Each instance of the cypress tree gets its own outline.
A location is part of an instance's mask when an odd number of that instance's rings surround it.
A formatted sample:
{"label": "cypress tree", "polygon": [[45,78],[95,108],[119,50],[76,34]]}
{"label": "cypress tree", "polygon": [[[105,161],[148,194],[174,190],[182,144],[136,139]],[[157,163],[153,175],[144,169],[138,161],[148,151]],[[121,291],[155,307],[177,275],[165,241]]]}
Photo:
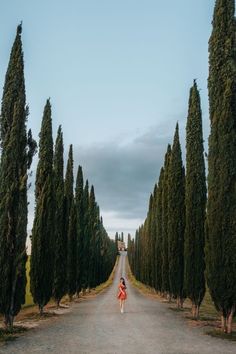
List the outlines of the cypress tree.
{"label": "cypress tree", "polygon": [[115,237],[115,242],[117,250],[118,253],[118,232],[116,232]]}
{"label": "cypress tree", "polygon": [[21,25],[17,27],[17,34],[12,49],[9,63],[6,75],[3,94],[0,121],[0,134],[2,151],[1,155],[0,176],[0,311],[4,316],[6,326],[12,326],[14,317],[20,310],[21,306],[25,301],[25,292],[26,280],[25,265],[27,258],[26,252],[27,222],[27,171],[30,167],[36,147],[36,142],[32,139],[31,130],[26,134],[26,124],[28,112],[26,105],[24,73],[24,66],[21,36],[22,29]]}
{"label": "cypress tree", "polygon": [[166,154],[165,155],[165,159],[163,176],[162,197],[162,252],[162,278],[161,282],[162,286],[162,290],[163,294],[167,295],[170,291],[169,278],[169,265],[168,242],[168,182],[169,168],[171,153],[171,147],[172,146],[168,145]]}
{"label": "cypress tree", "polygon": [[67,239],[67,290],[71,300],[76,290],[76,259],[77,248],[75,242],[75,237],[77,238],[74,233],[74,228],[73,221],[75,220],[76,216],[75,217],[76,212],[71,208],[74,207],[74,196],[73,187],[74,183],[73,170],[73,148],[70,144],[69,150],[64,187],[65,199],[65,232]]}
{"label": "cypress tree", "polygon": [[35,211],[35,215],[32,233],[32,252],[30,261],[30,282],[31,292],[33,296],[34,302],[38,304],[40,312],[42,315],[44,306],[48,303],[52,295],[54,268],[54,211],[55,205],[54,201],[53,180],[53,146],[52,129],[51,106],[50,101],[47,100],[44,110],[41,128],[39,146],[39,158],[36,175],[35,192],[35,198],[36,204]]}
{"label": "cypress tree", "polygon": [[66,285],[66,275],[67,265],[66,261],[67,255],[67,240],[66,235],[64,231],[64,169],[64,162],[63,155],[64,151],[63,142],[63,137],[61,127],[59,125],[55,147],[54,160],[54,182],[55,204],[55,230],[54,234],[55,240],[54,253],[55,251],[54,275],[53,296],[55,298],[58,308],[61,299],[66,293],[67,288]]}
{"label": "cypress tree", "polygon": [[83,241],[83,236],[84,238],[83,231],[83,191],[84,187],[83,178],[83,173],[82,168],[80,165],[78,168],[76,182],[75,196],[76,210],[77,233],[77,243],[76,247],[77,251],[76,263],[77,261],[76,270],[76,278],[77,276],[76,287],[77,295],[78,295],[82,288],[82,280],[84,265],[83,267],[84,262]]}
{"label": "cypress tree", "polygon": [[94,287],[96,284],[96,280],[95,276],[97,259],[99,256],[97,251],[98,227],[97,209],[97,205],[96,205],[94,188],[92,185],[91,188],[89,196],[89,255],[90,253],[89,260],[88,279],[89,287]]}
{"label": "cypress tree", "polygon": [[232,319],[236,309],[236,225],[235,221],[236,209],[236,108],[236,71],[235,0],[217,0],[215,5],[213,21],[213,28],[209,44],[209,77],[208,82],[211,129],[209,140],[209,151],[208,160],[209,164],[208,187],[207,222],[207,227],[208,231],[206,248],[207,280],[211,295],[215,305],[222,315],[222,329],[231,334],[232,328]]}
{"label": "cypress tree", "polygon": [[139,234],[139,230],[136,230],[135,237],[135,262],[134,260],[135,266],[133,272],[137,280],[138,279],[139,281],[140,277],[140,245]]}
{"label": "cypress tree", "polygon": [[[26,100],[25,91],[24,66],[22,43],[21,37],[22,31],[22,25],[18,25],[17,30],[16,36],[11,51],[10,58],[7,69],[3,91],[1,111],[0,122],[0,130],[1,146],[2,148],[6,145],[10,138],[10,133],[17,113],[22,115],[23,119],[21,119],[25,124],[27,113],[25,105]],[[18,112],[14,112],[14,109],[17,102],[20,107],[18,105]]]}
{"label": "cypress tree", "polygon": [[[157,291],[157,285],[156,281],[157,275],[157,265],[158,261],[157,260],[158,256],[157,251],[158,244],[157,223],[157,202],[158,188],[157,184],[155,184],[153,192],[153,201],[152,210],[151,231],[151,248],[150,252],[151,262],[151,286],[155,288]],[[133,242],[133,247],[134,245],[134,239]]]}
{"label": "cypress tree", "polygon": [[104,230],[103,223],[103,219],[100,215],[100,209],[96,202],[96,213],[95,226],[96,224],[95,230],[96,236],[95,240],[96,254],[94,269],[94,283],[95,287],[96,285],[101,283],[103,279],[102,270],[103,256],[104,258],[103,240]]}
{"label": "cypress tree", "polygon": [[83,193],[83,245],[83,261],[84,259],[83,265],[82,286],[84,290],[88,288],[89,288],[89,271],[88,273],[89,267],[90,248],[90,244],[89,223],[89,184],[87,179],[86,181]]}
{"label": "cypress tree", "polygon": [[69,219],[68,234],[68,293],[71,301],[73,295],[76,293],[76,269],[77,263],[76,265],[77,237],[77,233],[76,216],[76,212],[75,203],[73,199],[72,201],[70,211]]}
{"label": "cypress tree", "polygon": [[146,258],[146,284],[149,284],[147,285],[152,286],[153,282],[152,281],[152,266],[151,251],[153,246],[152,243],[152,239],[151,235],[152,229],[152,221],[153,217],[152,213],[154,200],[153,195],[153,194],[150,195],[149,204],[149,208],[147,217],[146,222],[145,228],[146,234],[145,236],[147,241],[146,244],[145,252]]}
{"label": "cypress tree", "polygon": [[179,129],[177,123],[174,139],[170,161],[168,176],[168,236],[169,270],[170,291],[174,298],[177,298],[177,305],[182,307],[184,296],[183,287],[184,265],[184,242],[185,220],[185,190],[184,186],[185,182],[184,168],[182,162],[181,149],[179,139]]}
{"label": "cypress tree", "polygon": [[162,289],[162,261],[163,263],[162,255],[163,251],[162,248],[163,244],[162,229],[163,214],[162,203],[163,185],[164,173],[164,169],[162,166],[160,173],[157,191],[156,202],[157,207],[156,214],[156,230],[157,236],[155,246],[155,254],[156,260],[155,267],[156,271],[155,276],[156,290],[161,291]]}
{"label": "cypress tree", "polygon": [[200,95],[195,80],[194,84],[190,91],[189,107],[186,132],[186,214],[185,240],[184,253],[185,266],[184,281],[184,287],[186,292],[186,296],[190,298],[192,302],[192,314],[196,319],[199,315],[199,309],[205,293],[205,280],[204,273],[205,269],[204,250],[205,239],[204,230],[206,207],[206,184],[203,141],[202,122]]}

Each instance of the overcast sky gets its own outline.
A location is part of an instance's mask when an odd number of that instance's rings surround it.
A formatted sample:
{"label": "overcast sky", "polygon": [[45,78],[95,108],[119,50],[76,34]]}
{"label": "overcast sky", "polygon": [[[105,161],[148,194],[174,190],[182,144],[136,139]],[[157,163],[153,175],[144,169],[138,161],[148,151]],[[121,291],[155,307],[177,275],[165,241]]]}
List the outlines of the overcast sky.
{"label": "overcast sky", "polygon": [[[82,164],[85,176],[94,186],[106,228],[112,237],[116,231],[133,232],[146,217],[149,196],[158,178],[167,144],[172,142],[175,124],[179,120],[183,154],[185,148],[184,137],[188,103],[189,89],[195,77],[201,90],[204,130],[204,135],[206,142],[209,133],[207,91],[208,61],[208,43],[215,0],[173,0],[169,1],[155,0],[42,0],[38,1],[26,0],[0,0],[0,82],[3,87],[10,50],[15,36],[16,26],[23,20],[23,38],[27,101],[30,108],[29,126],[37,139],[40,127],[43,109],[46,99],[51,96],[54,138],[60,123],[64,132],[65,159],[71,142],[74,147],[75,171],[78,164]],[[34,204],[33,189],[30,193],[29,228],[32,224]]]}

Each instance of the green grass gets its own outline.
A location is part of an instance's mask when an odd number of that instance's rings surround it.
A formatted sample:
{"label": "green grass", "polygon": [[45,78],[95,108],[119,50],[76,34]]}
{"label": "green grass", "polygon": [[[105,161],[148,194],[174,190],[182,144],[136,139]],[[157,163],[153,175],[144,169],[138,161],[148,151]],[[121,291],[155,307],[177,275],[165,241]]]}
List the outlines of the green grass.
{"label": "green grass", "polygon": [[219,314],[215,308],[214,304],[211,298],[209,291],[209,290],[207,287],[205,296],[200,308],[200,320],[215,320],[219,319]]}
{"label": "green grass", "polygon": [[21,334],[27,330],[25,327],[15,326],[11,329],[4,329],[0,328],[0,343],[2,342],[11,341],[15,339]]}
{"label": "green grass", "polygon": [[236,332],[231,333],[233,334],[229,334],[223,333],[221,330],[216,329],[209,331],[208,331],[205,333],[212,336],[213,337],[219,338],[232,341],[236,341]]}

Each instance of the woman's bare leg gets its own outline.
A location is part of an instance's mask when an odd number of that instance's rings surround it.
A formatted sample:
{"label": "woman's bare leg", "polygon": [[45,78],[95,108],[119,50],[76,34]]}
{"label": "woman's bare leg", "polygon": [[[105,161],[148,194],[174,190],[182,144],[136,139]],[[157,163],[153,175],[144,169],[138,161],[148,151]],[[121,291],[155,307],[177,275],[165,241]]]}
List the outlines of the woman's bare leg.
{"label": "woman's bare leg", "polygon": [[124,300],[122,300],[122,314],[124,311]]}

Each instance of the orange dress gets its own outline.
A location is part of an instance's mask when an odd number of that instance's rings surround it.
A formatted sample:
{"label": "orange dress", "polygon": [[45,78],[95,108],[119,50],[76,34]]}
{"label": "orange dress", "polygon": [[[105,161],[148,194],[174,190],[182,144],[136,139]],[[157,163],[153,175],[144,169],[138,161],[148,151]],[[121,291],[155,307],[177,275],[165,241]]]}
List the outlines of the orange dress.
{"label": "orange dress", "polygon": [[122,300],[126,300],[127,298],[127,294],[125,290],[127,288],[122,284],[117,288],[119,288],[119,292],[117,298],[118,296],[118,299]]}

